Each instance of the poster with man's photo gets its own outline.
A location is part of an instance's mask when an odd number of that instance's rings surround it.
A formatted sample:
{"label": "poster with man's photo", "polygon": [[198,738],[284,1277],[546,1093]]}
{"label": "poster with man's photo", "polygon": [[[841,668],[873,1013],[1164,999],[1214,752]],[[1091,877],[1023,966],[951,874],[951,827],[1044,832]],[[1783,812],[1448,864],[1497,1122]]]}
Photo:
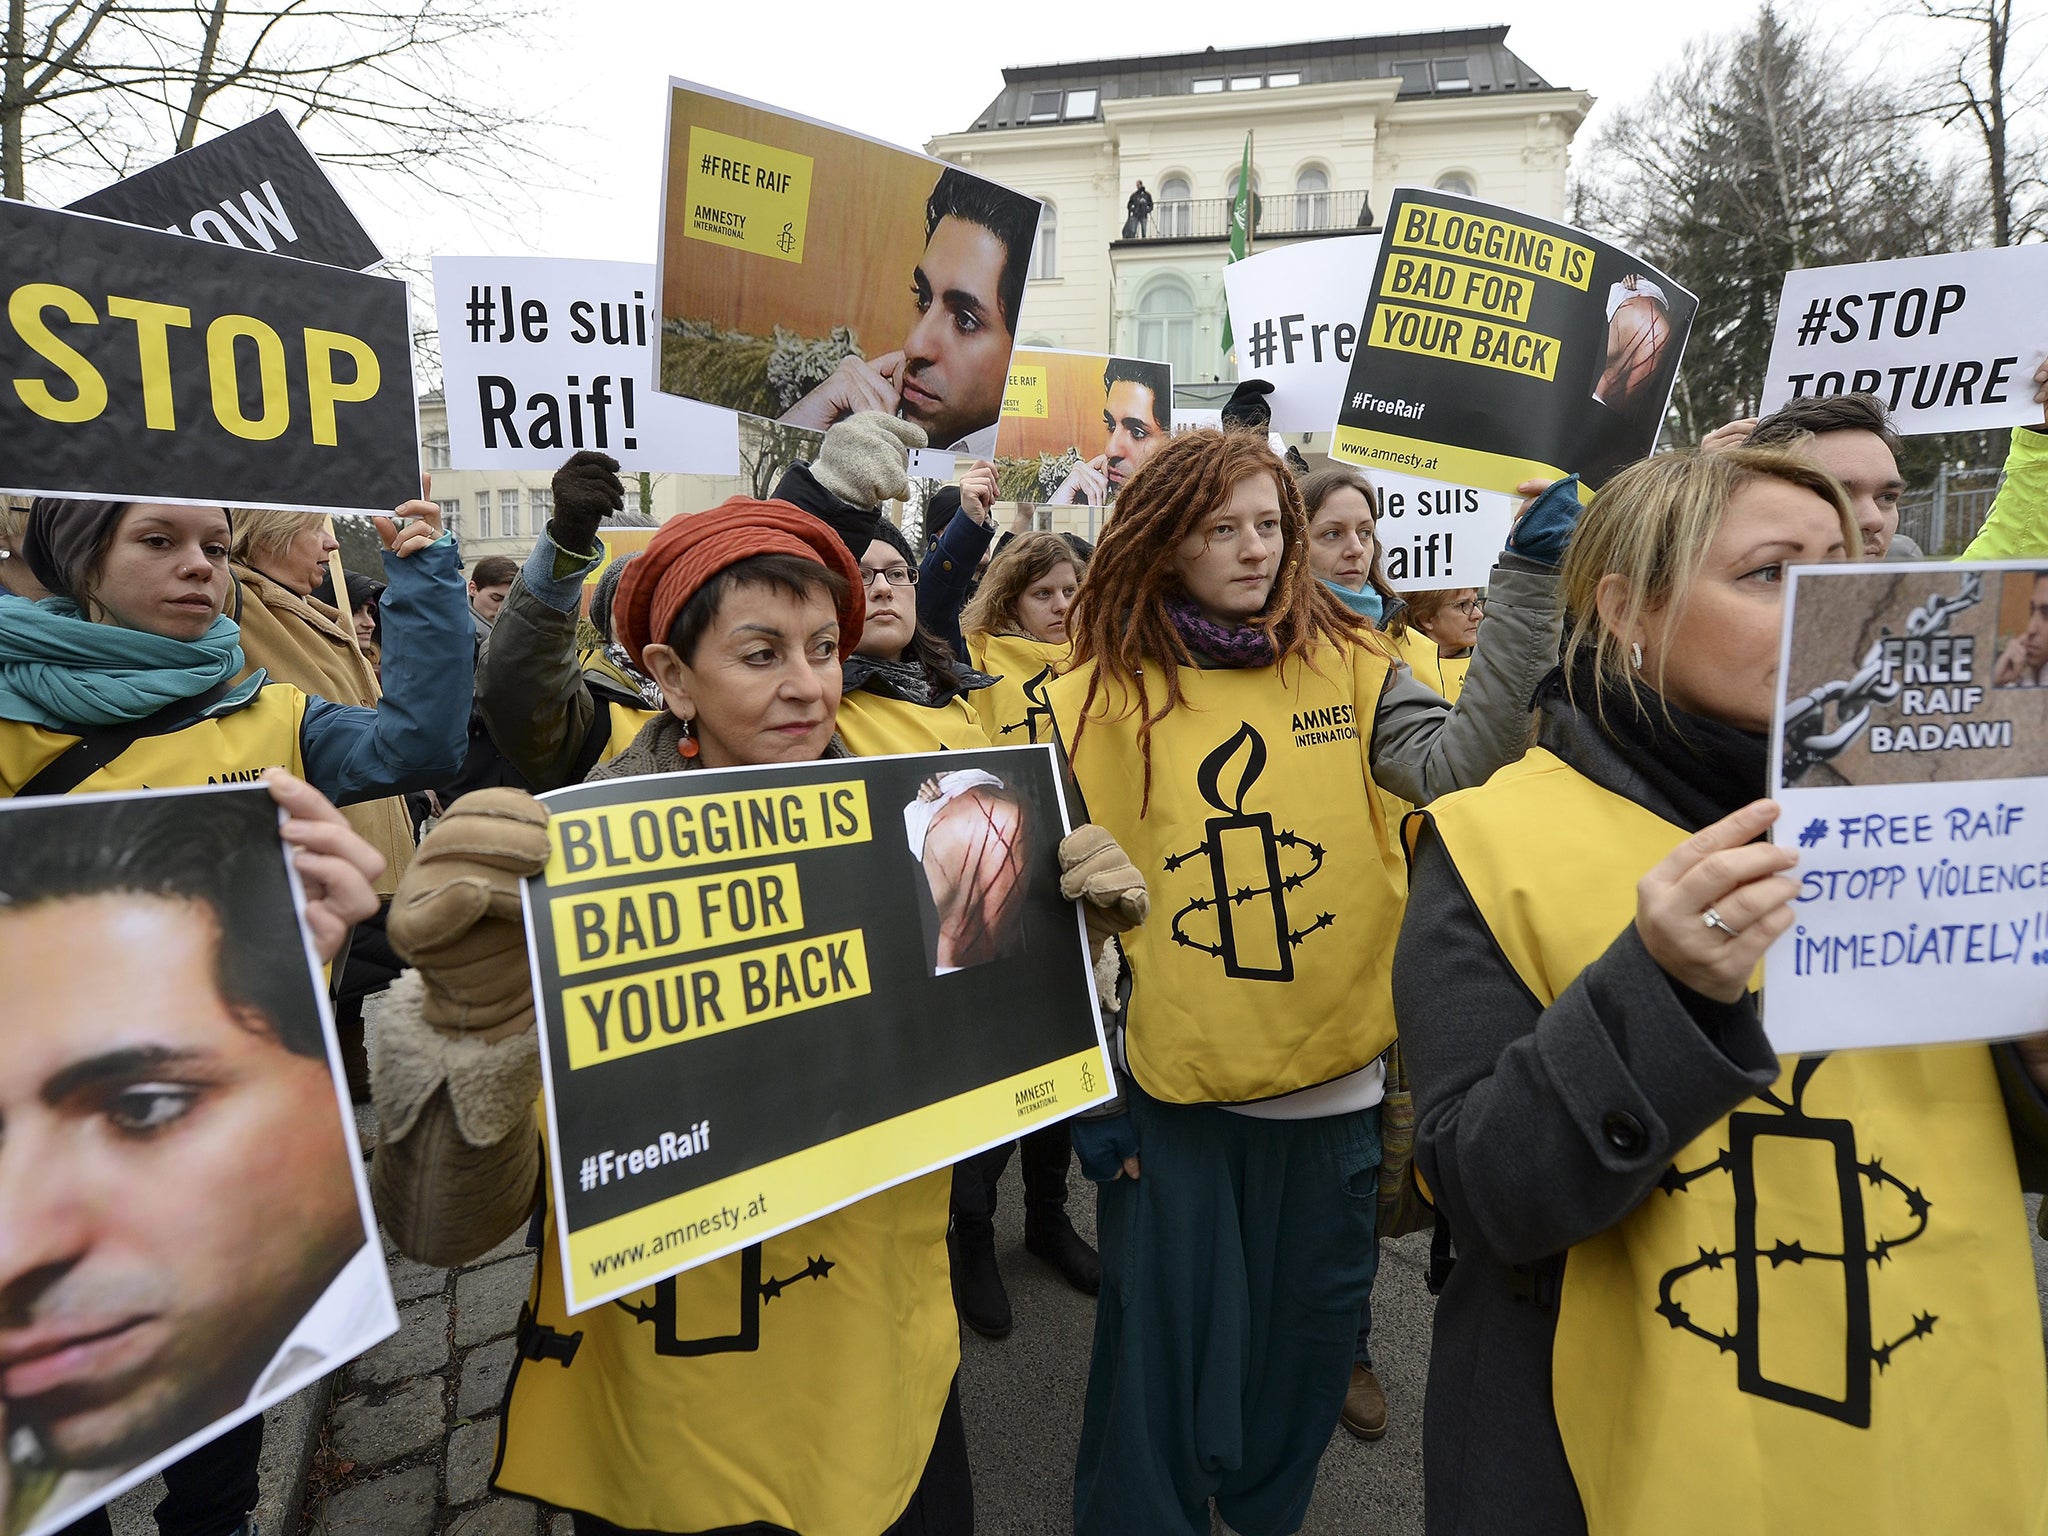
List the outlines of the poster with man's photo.
{"label": "poster with man's photo", "polygon": [[1060,899],[1057,847],[1069,824],[1051,748],[1022,747],[705,771],[586,784],[549,793],[551,862],[524,890],[540,1022],[550,1163],[566,1301],[573,1313],[632,1292],[1077,1112],[1113,1094],[1083,927],[1076,904]]}
{"label": "poster with man's photo", "polygon": [[0,1423],[0,1530],[25,1536],[57,1531],[395,1332],[397,1319],[319,969],[301,926],[297,883],[267,789],[240,787],[0,800],[0,968],[9,998],[0,1021]]}
{"label": "poster with man's photo", "polygon": [[1373,282],[1333,439],[1333,456],[1365,467],[1511,494],[1520,481],[1576,473],[1593,490],[1654,447],[1697,307],[1696,297],[1652,264],[1582,231],[1512,209],[1434,190],[1397,187],[1385,222]]}
{"label": "poster with man's photo", "polygon": [[1780,1053],[2002,1038],[2039,1032],[2048,984],[2048,565],[1888,563],[1838,567],[1791,567],[1770,782],[1781,811],[1772,839],[1798,849],[1796,923],[1768,952],[1765,964],[1765,1026]]}
{"label": "poster with man's photo", "polygon": [[1064,350],[1018,349],[1012,358],[994,447],[1002,499],[1045,505],[1105,506],[1174,432],[1171,368],[1164,362]]}
{"label": "poster with man's photo", "polygon": [[931,449],[985,456],[992,450],[1041,204],[970,171],[764,104],[670,80],[658,281],[661,325],[659,388],[666,392],[819,431],[857,410],[884,410],[923,427]]}

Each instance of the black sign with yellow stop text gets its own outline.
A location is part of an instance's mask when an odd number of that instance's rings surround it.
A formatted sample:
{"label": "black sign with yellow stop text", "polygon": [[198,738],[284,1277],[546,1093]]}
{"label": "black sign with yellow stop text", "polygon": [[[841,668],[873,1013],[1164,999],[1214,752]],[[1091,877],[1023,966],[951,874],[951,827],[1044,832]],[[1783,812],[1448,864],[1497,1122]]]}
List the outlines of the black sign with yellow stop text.
{"label": "black sign with yellow stop text", "polygon": [[405,283],[81,215],[0,202],[0,491],[116,500],[337,511],[386,511],[420,494],[408,296]]}
{"label": "black sign with yellow stop text", "polygon": [[579,786],[549,793],[551,863],[525,890],[544,1060],[550,1162],[569,1309],[578,1312],[801,1224],[866,1196],[1073,1114],[1112,1093],[1080,915],[1059,893],[1057,849],[1068,822],[1049,746],[670,774]]}
{"label": "black sign with yellow stop text", "polygon": [[1401,188],[1395,191],[1333,441],[1332,455],[1367,468],[1512,494],[1519,481],[1575,474],[1591,489],[1653,448],[1697,306],[1696,297],[1653,265],[1582,231],[1521,212],[1438,191]]}

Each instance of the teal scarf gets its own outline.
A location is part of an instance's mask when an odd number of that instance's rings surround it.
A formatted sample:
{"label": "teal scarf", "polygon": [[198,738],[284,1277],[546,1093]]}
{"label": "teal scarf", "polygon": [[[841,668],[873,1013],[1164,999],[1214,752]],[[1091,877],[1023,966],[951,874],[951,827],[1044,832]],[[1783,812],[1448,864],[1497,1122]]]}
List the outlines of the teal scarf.
{"label": "teal scarf", "polygon": [[[244,664],[237,623],[222,615],[197,642],[183,642],[124,627],[87,621],[71,601],[56,597],[36,602],[0,594],[0,718],[76,735],[78,727],[113,725],[142,719],[177,700],[193,697],[240,672]],[[221,703],[238,702],[263,684],[260,671],[245,681]]]}
{"label": "teal scarf", "polygon": [[1323,578],[1318,578],[1326,588],[1339,598],[1348,608],[1365,617],[1377,627],[1384,622],[1384,603],[1380,593],[1370,585],[1361,590],[1354,591]]}

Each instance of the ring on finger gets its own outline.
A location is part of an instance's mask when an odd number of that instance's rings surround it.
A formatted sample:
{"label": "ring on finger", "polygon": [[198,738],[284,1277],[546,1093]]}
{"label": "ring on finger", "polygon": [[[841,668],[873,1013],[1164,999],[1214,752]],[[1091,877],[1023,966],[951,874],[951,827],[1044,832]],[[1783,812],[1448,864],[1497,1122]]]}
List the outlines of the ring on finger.
{"label": "ring on finger", "polygon": [[1727,923],[1715,907],[1710,906],[1701,913],[1702,924],[1709,928],[1718,930],[1726,936],[1733,938],[1739,936],[1739,931]]}

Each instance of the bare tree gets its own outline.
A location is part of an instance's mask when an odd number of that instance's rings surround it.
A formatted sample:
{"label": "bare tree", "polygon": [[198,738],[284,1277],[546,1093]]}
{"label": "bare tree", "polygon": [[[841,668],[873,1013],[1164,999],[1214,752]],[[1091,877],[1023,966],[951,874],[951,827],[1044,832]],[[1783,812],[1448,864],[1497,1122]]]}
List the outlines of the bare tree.
{"label": "bare tree", "polygon": [[2048,154],[2038,122],[2048,103],[2048,71],[2041,70],[2042,50],[2028,48],[2022,34],[2029,21],[2015,19],[2013,0],[1919,0],[1910,14],[1947,25],[1958,40],[1915,98],[1912,114],[1951,127],[1965,125],[1982,146],[1984,196],[1993,245],[2004,246],[2042,232],[2048,224]]}
{"label": "bare tree", "polygon": [[1688,441],[1757,405],[1784,273],[1797,267],[1915,255],[1951,248],[1968,217],[1951,179],[1930,164],[1918,141],[1918,127],[1884,107],[1885,93],[1858,79],[1842,60],[1766,4],[1743,33],[1727,42],[1693,44],[1641,101],[1617,113],[1593,146],[1574,194],[1574,207],[1589,226],[1644,253],[1698,293],[1701,305],[1674,398],[1675,430]]}
{"label": "bare tree", "polygon": [[31,166],[54,177],[121,176],[268,109],[280,109],[312,138],[325,162],[400,173],[441,192],[478,181],[503,181],[528,157],[519,147],[533,119],[449,86],[473,73],[476,50],[491,38],[515,35],[532,13],[516,0],[86,0],[8,0],[0,94],[0,193],[25,197]]}
{"label": "bare tree", "polygon": [[743,414],[739,418],[739,453],[742,478],[754,499],[768,499],[783,475],[795,462],[815,460],[822,443],[822,433],[765,418]]}

